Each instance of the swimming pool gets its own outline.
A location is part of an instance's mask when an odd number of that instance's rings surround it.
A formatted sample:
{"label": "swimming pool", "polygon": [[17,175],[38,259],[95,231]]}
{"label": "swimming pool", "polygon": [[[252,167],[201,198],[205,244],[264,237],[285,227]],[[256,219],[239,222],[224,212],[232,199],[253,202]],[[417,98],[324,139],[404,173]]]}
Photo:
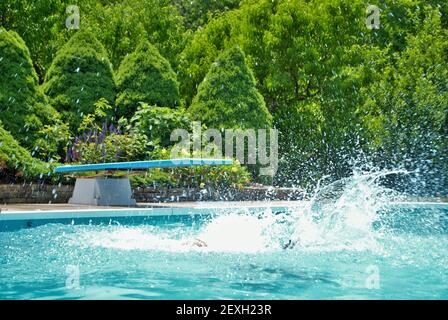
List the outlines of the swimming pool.
{"label": "swimming pool", "polygon": [[[112,217],[70,218],[57,220],[45,219],[33,226],[18,220],[0,221],[4,228],[9,222],[9,230],[0,231],[0,299],[346,299],[350,298],[371,299],[448,299],[448,206],[441,204],[396,204],[382,211],[369,232],[359,226],[366,221],[359,221],[353,216],[357,228],[348,228],[346,216],[344,229],[335,221],[325,226],[325,238],[317,230],[324,222],[297,221],[290,223],[296,212],[306,212],[306,207],[292,209],[274,208],[251,210],[218,210],[206,209],[173,214],[137,211],[102,213]],[[292,234],[301,228],[307,231],[293,249],[282,249]],[[205,242],[207,247],[194,246],[195,238]]]}

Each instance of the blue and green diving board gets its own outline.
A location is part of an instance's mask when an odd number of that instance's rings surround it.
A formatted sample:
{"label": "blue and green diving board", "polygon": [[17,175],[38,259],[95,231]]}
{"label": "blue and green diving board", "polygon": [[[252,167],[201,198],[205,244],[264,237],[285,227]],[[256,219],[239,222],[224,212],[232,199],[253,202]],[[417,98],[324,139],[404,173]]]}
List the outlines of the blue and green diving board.
{"label": "blue and green diving board", "polygon": [[[136,201],[132,197],[132,192],[129,180],[127,176],[118,178],[98,177],[83,177],[77,177],[73,194],[69,201],[72,204],[77,204],[101,206],[136,206]],[[127,172],[148,170],[154,168],[163,168],[186,167],[210,165],[230,165],[234,162],[230,159],[206,159],[186,158],[184,159],[156,160],[91,164],[58,166],[54,171],[58,173],[66,173],[100,171],[110,172],[117,171],[127,171]]]}
{"label": "blue and green diving board", "polygon": [[185,159],[155,160],[145,161],[120,162],[92,164],[74,165],[60,166],[55,169],[55,173],[64,173],[88,171],[99,171],[103,170],[108,171],[118,171],[122,170],[126,171],[135,170],[144,170],[154,168],[190,167],[192,166],[215,165],[229,165],[234,162],[230,159],[201,159],[187,158]]}

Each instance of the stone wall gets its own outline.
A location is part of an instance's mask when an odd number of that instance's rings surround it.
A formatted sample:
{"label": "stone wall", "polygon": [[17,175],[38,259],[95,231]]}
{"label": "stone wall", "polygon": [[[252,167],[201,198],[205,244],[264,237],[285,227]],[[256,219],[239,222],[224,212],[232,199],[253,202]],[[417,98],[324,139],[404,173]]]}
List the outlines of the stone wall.
{"label": "stone wall", "polygon": [[230,188],[223,190],[206,189],[190,188],[137,188],[132,191],[137,202],[168,202],[191,201],[244,201],[267,200],[301,200],[303,197],[303,193],[299,189],[285,188],[253,187],[245,187],[247,188],[239,189]]}
{"label": "stone wall", "polygon": [[[225,190],[221,190],[190,188],[136,188],[132,191],[137,202],[168,202],[191,201],[234,201],[277,200],[301,200],[303,195],[299,189],[284,188],[254,187],[249,187],[241,189],[236,189],[230,188]],[[0,204],[11,203],[67,203],[72,194],[74,186],[70,185],[54,185],[32,184],[0,184]]]}
{"label": "stone wall", "polygon": [[5,203],[67,203],[69,198],[70,198],[74,187],[70,185],[57,185],[35,184],[28,184],[0,184],[0,203],[4,204]]}
{"label": "stone wall", "polygon": [[[261,187],[248,187],[241,189],[232,189],[220,190],[188,188],[135,188],[133,192],[135,200],[140,203],[151,202],[168,202],[191,201],[245,201],[268,200],[303,200],[303,193],[299,189],[287,188]],[[72,194],[74,186],[70,185],[53,185],[31,184],[0,184],[0,204],[27,203],[67,203]],[[448,202],[448,197],[409,197],[408,201],[433,202]]]}

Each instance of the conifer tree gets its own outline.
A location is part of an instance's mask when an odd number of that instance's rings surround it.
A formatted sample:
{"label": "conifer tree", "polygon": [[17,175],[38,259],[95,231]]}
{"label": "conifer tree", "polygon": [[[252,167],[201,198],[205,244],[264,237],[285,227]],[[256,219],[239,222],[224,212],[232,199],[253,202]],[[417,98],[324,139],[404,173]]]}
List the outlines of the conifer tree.
{"label": "conifer tree", "polygon": [[105,98],[109,103],[113,102],[115,94],[115,87],[112,68],[105,49],[92,33],[84,30],[80,30],[58,51],[46,76],[44,86],[43,84],[44,91],[50,98],[51,105],[57,109],[63,116],[64,120],[68,121],[72,130],[76,131],[80,123],[82,116],[93,112],[95,103],[102,98]]}
{"label": "conifer tree", "polygon": [[263,98],[257,89],[255,79],[251,71],[246,64],[244,54],[240,48],[236,46],[223,52],[213,64],[207,74],[205,78],[198,88],[198,92],[189,109],[189,111],[194,119],[203,121],[208,127],[215,128],[239,128],[243,129],[250,128],[257,129],[270,127],[272,124],[272,117],[267,108]]}
{"label": "conifer tree", "polygon": [[31,60],[28,48],[23,40],[16,32],[6,30],[0,27],[0,75],[0,120],[2,121],[4,129],[8,130],[21,144],[31,150],[35,148],[35,143],[40,134],[40,130],[46,125],[54,125],[59,118],[58,114],[48,103],[38,87],[38,79]]}
{"label": "conifer tree", "polygon": [[118,93],[116,103],[118,110],[118,115],[130,118],[134,113],[141,102],[162,107],[175,107],[179,105],[179,88],[176,76],[168,61],[160,54],[156,47],[152,45],[147,41],[143,41],[134,52],[126,57],[121,64],[117,74],[117,83]]}

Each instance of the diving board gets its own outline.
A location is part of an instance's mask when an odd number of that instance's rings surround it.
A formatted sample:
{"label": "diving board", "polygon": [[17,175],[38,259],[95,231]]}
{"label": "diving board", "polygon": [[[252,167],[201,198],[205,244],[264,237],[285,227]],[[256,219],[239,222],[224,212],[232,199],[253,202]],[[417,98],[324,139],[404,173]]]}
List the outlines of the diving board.
{"label": "diving board", "polygon": [[[72,197],[68,200],[70,204],[78,204],[98,206],[136,206],[136,201],[132,197],[132,192],[130,182],[128,176],[118,178],[110,177],[96,177],[92,178],[82,177],[77,177]],[[184,159],[156,160],[144,161],[122,162],[61,166],[56,168],[54,172],[61,173],[99,171],[121,171],[144,170],[155,168],[187,167],[209,165],[229,165],[234,162],[229,159],[204,159],[186,158]]]}
{"label": "diving board", "polygon": [[56,167],[55,172],[58,173],[62,173],[86,171],[92,171],[109,170],[113,171],[118,170],[139,170],[155,168],[185,167],[207,165],[229,165],[234,162],[230,159],[201,159],[187,158],[185,159],[155,160],[145,161],[122,162],[106,163],[93,164],[75,165],[71,165]]}

